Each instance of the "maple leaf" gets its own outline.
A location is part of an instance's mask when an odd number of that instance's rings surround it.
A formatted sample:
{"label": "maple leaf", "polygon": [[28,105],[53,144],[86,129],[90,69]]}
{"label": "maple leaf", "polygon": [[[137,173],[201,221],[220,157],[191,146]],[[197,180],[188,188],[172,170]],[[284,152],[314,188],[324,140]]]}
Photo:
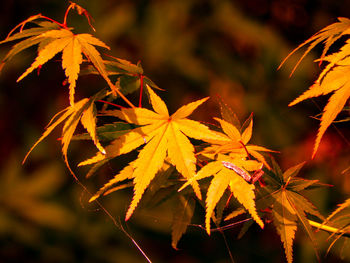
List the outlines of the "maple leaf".
{"label": "maple leaf", "polygon": [[349,58],[350,52],[350,42],[348,39],[339,51],[327,56],[326,54],[332,44],[343,35],[350,35],[350,20],[346,18],[338,18],[339,22],[332,24],[321,30],[312,37],[307,40],[290,53],[281,64],[280,66],[298,49],[305,45],[310,44],[309,48],[307,50],[298,61],[291,74],[292,74],[301,61],[313,47],[324,41],[325,45],[323,52],[319,60],[315,60],[320,62],[325,61],[329,63],[323,70],[313,85],[301,95],[289,104],[290,107],[306,99],[328,94],[332,93],[327,104],[324,108],[318,133],[316,138],[312,156],[314,159],[324,133],[340,112],[341,112],[350,96],[350,81],[349,83],[350,62]]}
{"label": "maple leaf", "polygon": [[[45,21],[40,21],[42,22],[37,22],[35,23],[39,26],[28,29],[24,29],[17,33],[13,34],[14,35],[9,34],[5,40],[1,41],[0,40],[0,44],[1,44],[17,40],[24,38],[26,38],[26,39],[14,45],[6,55],[3,59],[1,63],[0,70],[1,70],[3,66],[7,61],[11,59],[17,54],[25,49],[26,49],[41,42],[43,40],[37,36],[47,31],[55,29],[58,29],[59,27],[56,23]],[[22,24],[27,22],[27,21],[20,23]],[[37,18],[36,16],[35,19]]]}
{"label": "maple leaf", "polygon": [[[219,122],[221,126],[224,133],[225,140],[221,140],[211,141],[212,145],[203,150],[202,154],[216,154],[220,153],[225,154],[227,153],[234,158],[238,156],[246,157],[251,155],[255,158],[261,162],[268,168],[270,167],[263,156],[260,152],[273,152],[273,151],[260,146],[248,144],[252,136],[253,121],[252,118],[248,119],[247,126],[242,133],[238,129],[234,124],[218,118],[213,118]],[[237,123],[237,120],[232,121]]]}
{"label": "maple leaf", "polygon": [[306,213],[311,214],[322,219],[323,217],[317,210],[310,201],[307,200],[304,196],[300,194],[300,191],[305,189],[316,183],[315,180],[308,180],[296,177],[301,168],[303,167],[304,163],[299,164],[290,168],[282,174],[280,169],[275,162],[274,164],[275,168],[275,174],[279,180],[278,184],[279,188],[273,191],[271,196],[273,197],[274,201],[272,207],[273,222],[284,246],[286,256],[288,263],[293,262],[293,242],[299,221],[313,243],[316,254],[318,256],[315,239],[309,222],[306,216]]}
{"label": "maple leaf", "polygon": [[105,152],[104,148],[100,143],[96,135],[96,114],[95,109],[94,102],[102,97],[106,96],[107,92],[106,90],[102,90],[93,96],[89,99],[85,98],[75,103],[74,106],[70,105],[65,109],[56,114],[51,120],[47,126],[45,131],[42,135],[37,141],[31,148],[26,155],[23,161],[23,164],[33,149],[55,129],[59,124],[64,123],[62,134],[62,152],[65,158],[65,162],[69,168],[67,156],[68,147],[78,124],[80,120],[82,124],[85,127],[94,143],[99,150],[104,154]]}
{"label": "maple leaf", "polygon": [[321,60],[324,58],[331,45],[337,40],[344,35],[350,34],[350,21],[348,18],[338,17],[339,22],[334,23],[322,29],[311,37],[305,41],[292,51],[281,63],[278,68],[279,70],[285,62],[297,51],[301,48],[309,44],[311,45],[307,49],[303,54],[294,67],[290,75],[292,75],[300,63],[303,59],[314,47],[320,43],[325,42],[325,47],[321,56]]}
{"label": "maple leaf", "polygon": [[[125,95],[133,92],[141,88],[140,94],[139,105],[142,98],[142,92],[146,85],[149,85],[151,88],[161,90],[152,80],[145,75],[142,67],[139,62],[135,65],[129,61],[111,56],[107,56],[113,60],[103,60],[106,70],[108,76],[112,76],[117,77],[117,81],[115,82],[115,86]],[[88,66],[81,70],[81,75],[92,74],[100,74],[98,70],[89,64]]]}
{"label": "maple leaf", "polygon": [[[135,129],[113,141],[105,148],[107,153],[105,156],[99,153],[94,157],[79,164],[84,165],[95,163],[104,159],[110,159],[129,152],[146,143],[143,149],[139,153],[138,158],[131,164],[134,169],[132,176],[134,184],[134,196],[126,215],[126,220],[129,219],[149,184],[163,164],[166,156],[179,173],[187,179],[191,178],[195,175],[196,167],[196,159],[194,153],[194,147],[186,136],[200,140],[225,140],[220,134],[210,130],[207,126],[187,118],[197,107],[209,98],[206,98],[190,103],[180,108],[174,114],[169,115],[168,110],[164,102],[155,94],[151,88],[147,85],[147,90],[149,94],[151,103],[154,111],[143,108],[136,108],[117,110],[109,113],[109,114],[131,123],[142,126]],[[193,182],[192,186],[197,197],[201,200],[201,193],[197,182]],[[100,195],[96,194],[91,200],[95,199]]]}
{"label": "maple leaf", "polygon": [[180,188],[179,192],[194,181],[203,179],[207,177],[214,176],[208,188],[206,200],[206,215],[205,224],[207,233],[210,234],[210,221],[215,207],[228,187],[234,196],[248,211],[256,222],[263,228],[264,224],[258,215],[256,211],[254,198],[255,198],[254,190],[255,188],[254,184],[248,183],[236,169],[232,170],[224,166],[224,162],[234,163],[236,167],[246,174],[250,171],[255,171],[261,168],[262,163],[254,160],[247,160],[240,158],[234,159],[223,155],[219,155],[217,160],[211,162],[206,165],[198,172],[196,176],[191,179]]}
{"label": "maple leaf", "polygon": [[82,52],[89,59],[96,68],[103,72],[105,71],[101,56],[94,46],[99,46],[108,49],[110,48],[101,41],[89,34],[73,34],[70,30],[63,28],[64,29],[50,30],[41,34],[36,37],[41,43],[45,40],[45,45],[41,47],[35,60],[32,64],[17,80],[17,82],[21,80],[38,67],[41,66],[60,52],[62,52],[62,66],[68,79],[70,96],[69,96],[71,105],[74,105],[74,95],[76,83],[80,69],[80,65],[83,60]]}

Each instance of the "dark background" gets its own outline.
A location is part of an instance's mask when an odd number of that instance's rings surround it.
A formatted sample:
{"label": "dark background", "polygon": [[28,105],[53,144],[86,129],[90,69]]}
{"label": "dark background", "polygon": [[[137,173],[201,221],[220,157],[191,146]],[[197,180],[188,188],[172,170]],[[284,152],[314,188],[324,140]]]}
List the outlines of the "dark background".
{"label": "dark background", "polygon": [[[140,60],[147,75],[165,91],[157,93],[167,102],[171,113],[182,105],[205,96],[211,96],[211,100],[192,115],[193,119],[209,122],[220,114],[216,97],[221,97],[238,115],[242,121],[254,111],[254,128],[253,143],[282,152],[275,155],[283,170],[304,161],[308,161],[300,176],[310,179],[318,179],[335,187],[314,191],[309,197],[325,216],[350,195],[350,178],[341,172],[349,166],[349,147],[340,134],[349,138],[349,126],[345,123],[330,127],[324,136],[316,158],[311,162],[310,158],[319,122],[309,117],[319,114],[328,97],[306,101],[291,108],[286,105],[312,84],[320,70],[314,60],[322,50],[319,46],[305,59],[290,79],[289,74],[298,56],[292,57],[281,70],[277,71],[278,65],[289,52],[320,29],[336,21],[337,16],[350,17],[350,1],[265,0],[237,1],[214,0],[102,1],[76,1],[90,12],[94,19],[95,35],[111,47],[111,55],[135,62]],[[1,145],[0,150],[0,262],[146,262],[130,240],[96,207],[86,202],[89,198],[75,182],[64,165],[60,150],[60,128],[36,148],[26,164],[22,166],[21,161],[34,142],[39,138],[49,120],[54,114],[68,105],[68,89],[62,85],[64,75],[59,63],[50,62],[42,68],[40,75],[33,73],[19,83],[15,81],[35,59],[35,48],[21,53],[6,65],[0,76]],[[209,238],[199,227],[190,227],[178,246],[178,252],[171,248],[171,205],[166,203],[159,207],[138,209],[126,227],[154,262],[230,262],[228,250],[221,235],[214,232]],[[236,262],[280,262],[285,260],[282,244],[271,225],[262,231],[254,225],[241,240],[236,240],[240,226],[225,231],[229,248]],[[8,1],[2,3],[0,11],[0,36],[3,40],[11,29],[29,16],[40,13],[62,22],[68,1]],[[84,179],[84,170],[75,169],[77,163],[94,153],[94,146],[72,142],[69,153],[71,163],[85,185],[93,191],[106,182],[106,177],[97,175],[94,179]],[[123,218],[133,193],[127,190],[112,194],[101,201],[116,218]],[[294,262],[316,262],[311,244],[299,228],[296,236]],[[77,81],[77,99],[86,96],[106,85],[99,78],[83,77]],[[323,262],[339,262],[341,247],[336,247],[326,257],[325,252],[329,244],[321,232],[319,245]],[[84,19],[72,11],[67,23],[79,32],[93,33]],[[195,220],[199,223],[204,222],[203,211],[197,210]],[[7,44],[0,47],[0,57],[4,56],[11,46]],[[103,173],[113,174],[113,167],[107,167]]]}

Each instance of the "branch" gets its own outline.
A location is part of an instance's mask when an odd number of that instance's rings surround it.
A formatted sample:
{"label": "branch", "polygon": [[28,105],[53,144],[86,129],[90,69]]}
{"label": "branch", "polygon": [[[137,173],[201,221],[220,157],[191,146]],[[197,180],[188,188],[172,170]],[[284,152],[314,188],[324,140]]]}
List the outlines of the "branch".
{"label": "branch", "polygon": [[316,222],[311,220],[308,220],[309,224],[314,227],[322,230],[328,232],[334,233],[346,237],[350,238],[350,232],[348,231],[344,231],[334,227],[329,226],[319,223]]}

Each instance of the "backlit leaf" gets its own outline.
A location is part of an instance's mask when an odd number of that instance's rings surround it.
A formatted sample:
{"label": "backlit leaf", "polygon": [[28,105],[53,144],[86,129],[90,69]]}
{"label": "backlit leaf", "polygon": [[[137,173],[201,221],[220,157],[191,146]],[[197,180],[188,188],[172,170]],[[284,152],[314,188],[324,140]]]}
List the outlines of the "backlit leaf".
{"label": "backlit leaf", "polygon": [[[196,160],[194,152],[194,147],[186,136],[202,140],[207,138],[220,139],[218,133],[213,132],[204,125],[187,119],[186,117],[192,113],[200,104],[207,100],[207,98],[193,102],[182,107],[172,115],[169,116],[165,103],[153,91],[150,87],[146,85],[152,106],[154,111],[142,108],[133,108],[125,109],[109,112],[109,116],[114,116],[131,123],[144,126],[139,127],[132,130],[126,134],[111,142],[111,144],[105,147],[107,153],[105,157],[99,153],[94,157],[79,164],[82,165],[95,163],[109,158],[113,158],[131,151],[144,144],[145,145],[139,154],[133,165],[134,169],[133,175],[134,189],[134,196],[126,215],[126,220],[130,218],[151,181],[162,166],[166,157],[181,175],[189,181],[195,176],[196,168]],[[190,182],[199,200],[201,197],[201,193],[197,181]],[[192,132],[189,126],[196,127],[203,133],[199,134],[196,130]]]}
{"label": "backlit leaf", "polygon": [[214,209],[227,188],[231,179],[230,176],[225,169],[221,169],[221,171],[216,174],[212,180],[208,189],[206,201],[206,216],[205,220],[206,230],[209,235],[210,233],[210,220]]}
{"label": "backlit leaf", "polygon": [[65,71],[66,76],[68,77],[68,81],[70,85],[69,88],[69,96],[71,105],[75,104],[74,103],[74,94],[76,83],[80,69],[80,63],[81,65],[83,59],[82,55],[81,51],[82,53],[81,45],[77,39],[77,38],[73,37],[73,38],[64,49],[62,53],[62,66]]}
{"label": "backlit leaf", "polygon": [[350,40],[347,40],[345,44],[341,47],[339,51],[327,56],[326,54],[335,41],[344,35],[350,35],[350,20],[346,18],[338,18],[339,22],[332,24],[321,30],[313,36],[300,45],[287,56],[280,66],[297,50],[303,46],[311,44],[299,60],[293,69],[292,73],[309,51],[321,42],[325,42],[324,50],[321,56],[317,61],[321,62],[324,61],[328,62],[327,66],[323,69],[318,78],[312,86],[300,96],[290,103],[289,106],[292,106],[306,99],[328,94],[333,93],[324,109],[321,119],[321,122],[315,142],[312,158],[314,159],[322,138],[329,125],[334,121],[336,117],[343,109],[350,96],[349,66],[350,44]]}
{"label": "backlit leaf", "polygon": [[96,132],[96,113],[95,108],[93,103],[91,103],[91,104],[83,113],[81,120],[82,125],[84,126],[90,135],[94,143],[101,153],[105,154],[106,153],[104,149],[100,143],[97,137]]}
{"label": "backlit leaf", "polygon": [[[208,189],[206,201],[206,230],[209,235],[210,233],[210,220],[213,214],[213,210],[228,187],[234,196],[247,210],[258,224],[263,228],[264,224],[256,212],[255,201],[254,185],[247,182],[234,170],[229,169],[224,166],[221,160],[211,162],[206,165],[198,172],[196,176],[191,179],[180,188],[179,191],[196,180],[199,180],[210,176],[214,176]],[[236,159],[232,160],[227,157],[222,157],[240,166],[244,165],[245,160],[240,160],[240,162]],[[246,160],[246,162],[250,162],[252,160]],[[243,169],[241,166],[239,169]]]}

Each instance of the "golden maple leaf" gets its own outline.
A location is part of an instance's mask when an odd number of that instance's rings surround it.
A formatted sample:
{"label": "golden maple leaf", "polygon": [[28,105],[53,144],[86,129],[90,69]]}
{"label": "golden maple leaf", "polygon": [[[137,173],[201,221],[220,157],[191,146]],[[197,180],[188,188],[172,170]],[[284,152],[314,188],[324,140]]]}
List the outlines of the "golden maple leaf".
{"label": "golden maple leaf", "polygon": [[[240,158],[231,158],[228,156],[219,154],[217,160],[211,162],[206,165],[198,172],[196,176],[191,179],[180,188],[179,192],[194,181],[202,179],[207,177],[214,176],[208,188],[206,202],[206,215],[205,224],[207,233],[210,234],[210,218],[211,218],[215,207],[228,187],[235,197],[249,212],[255,221],[263,228],[264,224],[256,212],[255,203],[255,195],[254,191],[255,187],[254,184],[249,183],[242,177],[242,172],[248,175],[248,171],[255,171],[261,169],[262,163],[254,160],[248,160]],[[229,169],[224,165],[227,162],[234,164],[241,172],[240,174],[237,171]]]}
{"label": "golden maple leaf", "polygon": [[[40,39],[38,56],[32,64],[17,80],[17,82],[21,80],[38,67],[41,66],[60,52],[62,52],[62,66],[68,79],[70,99],[70,104],[74,105],[74,95],[76,83],[80,69],[80,65],[83,60],[82,52],[87,57],[100,72],[105,72],[103,61],[99,53],[94,46],[94,45],[103,47],[109,50],[108,46],[98,39],[89,34],[73,34],[69,29],[61,28],[63,29],[50,30],[35,37],[38,39]],[[35,41],[35,38],[32,40]]]}
{"label": "golden maple leaf", "polygon": [[250,117],[249,123],[246,129],[241,134],[239,130],[232,124],[224,120],[217,118],[213,118],[220,123],[222,129],[225,134],[221,135],[226,139],[221,141],[219,140],[215,141],[211,141],[212,145],[203,150],[202,154],[207,155],[213,155],[220,153],[224,154],[228,153],[231,157],[236,158],[239,156],[246,157],[251,155],[255,158],[261,162],[268,168],[270,167],[261,153],[259,153],[260,151],[265,152],[271,152],[273,151],[260,146],[248,144],[252,136],[253,121]]}
{"label": "golden maple leaf", "polygon": [[[220,134],[211,130],[206,126],[200,123],[187,118],[196,108],[209,98],[206,98],[190,103],[180,108],[174,114],[169,115],[168,110],[164,102],[155,94],[151,88],[147,85],[147,89],[150,96],[150,101],[154,111],[143,108],[131,108],[113,111],[109,113],[114,116],[133,124],[142,125],[126,134],[121,136],[106,147],[106,155],[99,153],[94,157],[79,164],[84,165],[95,163],[101,160],[115,157],[129,152],[144,144],[146,144],[139,154],[137,159],[127,166],[126,171],[128,171],[125,179],[130,178],[131,173],[134,184],[134,196],[126,215],[126,220],[129,219],[140,200],[144,192],[152,180],[163,165],[165,159],[167,156],[171,164],[175,166],[178,172],[187,179],[191,178],[195,175],[196,169],[196,158],[194,152],[194,147],[186,136],[200,140],[223,140],[227,139]],[[197,181],[191,184],[197,197],[201,200],[201,193]],[[100,190],[90,201],[96,200],[101,192]],[[120,176],[117,175],[114,181],[118,181]],[[107,184],[108,188],[112,184]]]}
{"label": "golden maple leaf", "polygon": [[301,61],[310,51],[314,47],[321,42],[325,42],[324,50],[319,60],[315,60],[319,62],[325,61],[329,63],[323,70],[313,85],[301,95],[289,104],[290,107],[306,99],[328,94],[333,93],[324,109],[321,120],[312,155],[312,158],[314,158],[322,138],[329,125],[334,121],[337,116],[342,110],[346,103],[350,95],[350,83],[349,79],[350,65],[350,61],[349,57],[350,53],[350,40],[347,40],[345,44],[341,47],[339,51],[327,56],[326,54],[332,44],[338,39],[344,35],[350,35],[350,20],[346,18],[338,18],[339,22],[332,24],[321,30],[296,48],[284,59],[279,68],[280,68],[287,59],[296,51],[302,47],[309,44],[311,44],[299,60],[292,71],[292,74]]}
{"label": "golden maple leaf", "polygon": [[89,99],[86,98],[81,100],[59,112],[53,117],[47,126],[45,131],[42,135],[37,141],[31,148],[26,155],[23,161],[23,164],[33,149],[55,129],[59,124],[64,123],[62,134],[62,152],[64,156],[66,164],[69,168],[67,156],[68,147],[78,124],[80,120],[82,124],[85,127],[94,143],[101,153],[105,155],[105,151],[98,139],[96,133],[96,112],[94,102],[102,97],[106,96],[106,90],[102,90],[93,96]]}

